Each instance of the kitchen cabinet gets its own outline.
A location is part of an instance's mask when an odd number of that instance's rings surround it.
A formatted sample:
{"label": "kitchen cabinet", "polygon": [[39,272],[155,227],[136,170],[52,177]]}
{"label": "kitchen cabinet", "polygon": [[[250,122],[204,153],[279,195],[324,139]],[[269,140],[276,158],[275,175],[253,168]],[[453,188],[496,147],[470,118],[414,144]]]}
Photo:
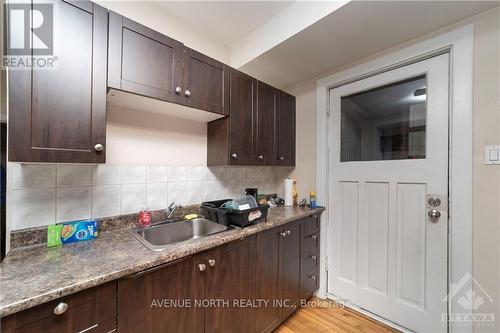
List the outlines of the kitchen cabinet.
{"label": "kitchen cabinet", "polygon": [[116,328],[116,280],[109,283],[73,294],[48,303],[43,304],[7,317],[3,318],[1,322],[2,332],[7,333],[22,333],[41,332],[50,333],[73,332],[92,332],[101,333],[114,332]]}
{"label": "kitchen cabinet", "polygon": [[202,332],[203,313],[199,312],[194,303],[195,287],[195,276],[191,258],[186,258],[140,272],[119,280],[118,285],[118,332],[147,332],[151,333],[172,332]]}
{"label": "kitchen cabinet", "polygon": [[251,316],[252,309],[235,305],[235,301],[251,299],[254,271],[255,236],[252,236],[226,244],[197,257],[198,281],[199,279],[197,296],[206,301],[215,300],[227,301],[227,303],[218,303],[214,306],[204,306],[204,332],[249,332],[250,323],[254,320]]}
{"label": "kitchen cabinet", "polygon": [[[53,59],[54,68],[9,70],[9,160],[15,162],[62,162],[101,163],[105,162],[106,98],[107,38],[108,14],[107,10],[93,3],[85,1],[74,2],[50,1],[53,7],[53,37],[54,53],[48,57]],[[14,40],[24,39],[24,29],[12,29],[5,35]],[[36,54],[36,50],[30,49]]]}
{"label": "kitchen cabinet", "polygon": [[275,165],[277,160],[277,149],[275,139],[275,120],[279,91],[275,88],[260,81],[257,82],[257,103],[255,124],[256,130],[255,144],[256,164],[259,165]]}
{"label": "kitchen cabinet", "polygon": [[257,80],[231,68],[230,73],[230,117],[213,121],[207,124],[207,162],[208,166],[227,165],[264,165],[273,166],[277,165],[290,166],[295,166],[295,97]]}
{"label": "kitchen cabinet", "polygon": [[302,243],[301,250],[301,280],[300,287],[301,285],[300,295],[301,299],[309,299],[319,287],[319,269],[320,247],[320,215],[313,215],[305,218],[302,224],[301,243]]}
{"label": "kitchen cabinet", "polygon": [[152,29],[146,27],[114,12],[109,12],[108,87],[162,100],[172,102],[183,101],[184,93],[182,89],[182,58],[183,44]]}
{"label": "kitchen cabinet", "polygon": [[295,166],[295,134],[296,130],[295,115],[295,97],[284,92],[280,91],[279,96],[279,105],[277,114],[277,129],[276,133],[277,137],[278,161],[277,165],[284,166]]}
{"label": "kitchen cabinet", "polygon": [[283,308],[283,318],[287,318],[292,313],[299,307],[301,298],[300,285],[301,245],[301,220],[300,220],[287,224],[284,231],[282,250],[282,260],[283,264],[281,277],[282,281],[283,294],[282,298],[288,302]]}
{"label": "kitchen cabinet", "polygon": [[217,165],[254,165],[256,156],[254,144],[255,132],[255,126],[254,126],[257,95],[257,81],[252,77],[234,69],[230,69],[230,80],[229,95],[230,117],[217,120],[207,123],[207,162],[208,166]]}
{"label": "kitchen cabinet", "polygon": [[184,97],[180,103],[198,109],[222,114],[229,115],[229,66],[224,64],[194,50],[184,47],[182,57],[182,89]]}

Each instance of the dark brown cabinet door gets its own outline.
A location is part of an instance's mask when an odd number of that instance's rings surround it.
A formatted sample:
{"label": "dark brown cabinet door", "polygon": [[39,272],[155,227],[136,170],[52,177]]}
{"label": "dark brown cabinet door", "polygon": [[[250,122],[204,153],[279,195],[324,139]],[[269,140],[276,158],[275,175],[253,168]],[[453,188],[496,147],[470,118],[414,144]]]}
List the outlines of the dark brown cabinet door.
{"label": "dark brown cabinet door", "polygon": [[203,321],[202,312],[198,318],[194,301],[195,283],[192,263],[190,259],[186,259],[159,267],[144,271],[120,280],[118,284],[118,332],[146,332],[150,333],[177,332],[197,332],[197,324]]}
{"label": "dark brown cabinet door", "polygon": [[229,128],[229,164],[236,165],[251,165],[255,163],[254,137],[255,133],[254,129],[255,113],[255,107],[257,94],[256,89],[256,79],[234,69],[230,69],[230,115],[229,119],[230,123]]}
{"label": "dark brown cabinet door", "polygon": [[257,92],[256,124],[255,151],[255,160],[257,165],[276,165],[276,159],[275,128],[276,104],[277,105],[278,90],[260,81],[256,84],[258,85]]}
{"label": "dark brown cabinet door", "polygon": [[195,108],[212,112],[229,115],[229,67],[220,62],[189,48],[184,48],[183,53],[183,69],[182,104]]}
{"label": "dark brown cabinet door", "polygon": [[[52,1],[54,20],[54,55],[56,59],[53,68],[9,71],[9,160],[20,162],[81,162],[100,163],[105,162],[106,94],[107,38],[108,12],[103,8],[90,2],[74,2]],[[21,29],[14,29],[6,35],[17,38],[9,34],[23,33]],[[97,145],[103,145],[103,150],[99,151],[95,149]]]}
{"label": "dark brown cabinet door", "polygon": [[295,97],[284,92],[280,91],[279,96],[279,104],[277,122],[278,129],[277,132],[278,158],[278,165],[285,166],[295,166],[295,133],[296,129],[295,118]]}
{"label": "dark brown cabinet door", "polygon": [[299,305],[300,301],[300,272],[301,256],[300,245],[301,241],[300,230],[300,226],[301,220],[287,224],[284,231],[286,235],[283,237],[282,256],[283,263],[281,279],[283,286],[283,300],[287,300],[288,302],[284,308],[283,306],[283,317],[285,318],[295,311]]}
{"label": "dark brown cabinet door", "polygon": [[[204,289],[203,300],[223,300],[229,302],[226,304],[218,304],[204,308],[205,314],[205,327],[204,332],[249,332],[250,323],[253,321],[252,315],[253,311],[249,308],[234,306],[234,300],[249,300],[251,296],[252,285],[255,272],[253,266],[254,262],[255,240],[254,236],[241,240],[235,241],[211,251],[204,255],[200,256],[198,264],[202,264],[206,265],[206,269],[199,272],[199,278],[204,280]],[[209,265],[212,261],[213,266]]]}
{"label": "dark brown cabinet door", "polygon": [[[39,332],[50,333],[73,332],[86,332],[105,333],[114,331],[116,327],[116,280],[109,283],[73,294],[62,298],[15,314],[1,319],[2,332],[7,333],[26,333]],[[55,314],[55,309],[62,309],[65,303],[67,306],[66,310],[59,314]]]}
{"label": "dark brown cabinet door", "polygon": [[275,228],[256,235],[256,246],[255,279],[253,299],[259,300],[265,300],[267,303],[255,309],[255,320],[252,322],[251,331],[256,333],[271,332],[281,323],[281,309],[278,305],[281,298],[282,291],[281,276],[281,269],[282,261],[280,257],[281,251],[280,252],[281,240],[280,229]]}
{"label": "dark brown cabinet door", "polygon": [[[182,84],[181,69],[182,44],[158,32],[126,18],[113,12],[109,12],[109,50],[108,87],[176,103],[181,96]],[[179,97],[175,92],[179,86]]]}

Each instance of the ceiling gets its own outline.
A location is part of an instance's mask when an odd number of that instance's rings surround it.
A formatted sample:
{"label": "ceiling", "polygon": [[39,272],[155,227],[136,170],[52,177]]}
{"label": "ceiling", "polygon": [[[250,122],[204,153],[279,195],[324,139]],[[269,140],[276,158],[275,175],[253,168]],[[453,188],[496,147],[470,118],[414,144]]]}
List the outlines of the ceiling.
{"label": "ceiling", "polygon": [[268,83],[281,88],[285,88],[303,80],[313,77],[332,69],[352,62],[444,27],[465,18],[499,5],[496,1],[485,2],[475,1],[455,1],[451,2],[437,1],[353,1],[335,11],[242,66],[240,69]]}
{"label": "ceiling", "polygon": [[294,2],[295,1],[162,1],[157,3],[162,8],[194,28],[200,30],[210,37],[228,46],[231,46],[242,39],[261,25],[269,20]]}

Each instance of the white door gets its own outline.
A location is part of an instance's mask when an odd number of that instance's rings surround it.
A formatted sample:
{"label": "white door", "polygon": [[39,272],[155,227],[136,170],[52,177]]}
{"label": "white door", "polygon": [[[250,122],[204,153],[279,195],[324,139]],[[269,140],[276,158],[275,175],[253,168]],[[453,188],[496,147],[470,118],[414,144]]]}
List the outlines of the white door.
{"label": "white door", "polygon": [[353,304],[410,330],[418,332],[447,332],[446,324],[441,321],[442,315],[447,313],[447,304],[443,301],[447,293],[447,243],[448,149],[448,110],[449,56],[446,54],[366,78],[331,90],[330,95],[331,120],[329,134],[330,153],[329,162],[329,207],[330,215],[328,241],[328,294],[349,301]]}

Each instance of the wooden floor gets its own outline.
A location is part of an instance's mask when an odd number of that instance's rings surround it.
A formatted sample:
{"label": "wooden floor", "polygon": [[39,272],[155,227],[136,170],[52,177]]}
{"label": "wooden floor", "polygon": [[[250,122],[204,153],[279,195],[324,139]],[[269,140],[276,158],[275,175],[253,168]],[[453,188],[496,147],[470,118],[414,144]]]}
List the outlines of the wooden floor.
{"label": "wooden floor", "polygon": [[274,331],[280,333],[305,333],[326,332],[330,333],[337,332],[367,332],[379,333],[400,332],[381,323],[375,321],[361,314],[346,307],[342,308],[336,305],[336,303],[316,298],[309,299],[312,305],[302,308],[297,311],[285,322]]}

